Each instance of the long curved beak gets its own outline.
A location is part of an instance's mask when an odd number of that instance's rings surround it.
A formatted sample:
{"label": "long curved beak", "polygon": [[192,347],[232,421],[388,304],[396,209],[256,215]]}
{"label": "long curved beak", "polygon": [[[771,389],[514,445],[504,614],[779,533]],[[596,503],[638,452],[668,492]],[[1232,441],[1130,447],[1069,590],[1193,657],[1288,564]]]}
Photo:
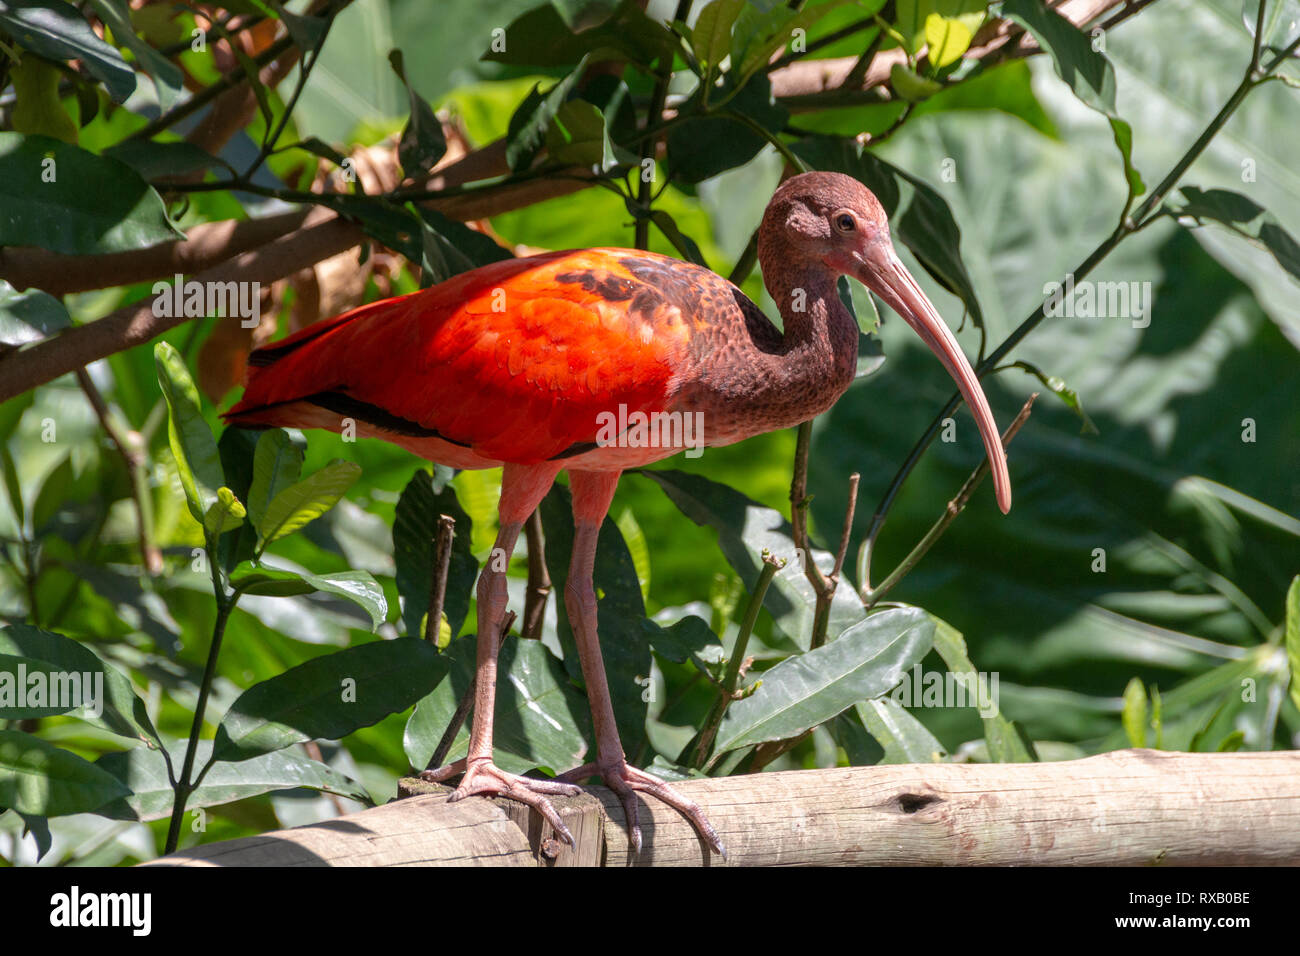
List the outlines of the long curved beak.
{"label": "long curved beak", "polygon": [[998,506],[1006,514],[1011,507],[1011,488],[1006,459],[996,423],[978,379],[953,335],[913,277],[899,259],[888,239],[883,237],[871,244],[858,260],[857,277],[881,298],[914,329],[941,361],[955,381],[963,398],[973,414],[984,444],[992,472]]}

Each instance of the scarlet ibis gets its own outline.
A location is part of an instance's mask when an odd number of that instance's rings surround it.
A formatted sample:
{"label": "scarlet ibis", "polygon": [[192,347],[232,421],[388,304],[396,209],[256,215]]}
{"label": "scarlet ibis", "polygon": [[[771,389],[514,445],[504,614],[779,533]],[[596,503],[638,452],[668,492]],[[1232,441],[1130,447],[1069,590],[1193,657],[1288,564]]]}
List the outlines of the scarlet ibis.
{"label": "scarlet ibis", "polygon": [[758,256],[764,281],[784,319],[782,332],[733,284],[699,266],[644,251],[606,248],[554,252],[484,265],[426,290],[362,306],[251,353],[245,395],[225,416],[242,427],[320,427],[340,432],[349,418],[359,434],[383,438],[432,461],[463,469],[503,467],[497,554],[511,555],[521,529],[562,469],[568,471],[576,526],[565,598],[592,710],[598,760],[551,781],[508,774],[493,764],[492,737],[497,654],[508,597],[502,562],[488,562],[477,583],[477,658],[472,731],[467,759],[425,774],[442,781],[464,773],[452,801],[474,794],[505,796],[535,807],[570,845],[573,839],[546,796],[579,792],[569,781],[599,773],[624,804],[632,846],[641,847],[635,792],[650,793],[682,812],[716,853],[723,845],[697,804],[627,762],[618,735],[597,634],[597,601],[592,582],[597,537],[622,471],[681,452],[685,433],[658,445],[610,431],[611,416],[621,423],[677,413],[702,424],[702,444],[723,445],[806,421],[829,409],[854,379],[860,331],[835,291],[841,273],[863,282],[918,332],[954,377],[976,420],[992,469],[998,506],[1010,509],[1010,480],[995,421],[977,378],[950,331],[894,251],[884,211],[873,194],[852,177],[825,171],[792,176],[775,191],[758,230]]}

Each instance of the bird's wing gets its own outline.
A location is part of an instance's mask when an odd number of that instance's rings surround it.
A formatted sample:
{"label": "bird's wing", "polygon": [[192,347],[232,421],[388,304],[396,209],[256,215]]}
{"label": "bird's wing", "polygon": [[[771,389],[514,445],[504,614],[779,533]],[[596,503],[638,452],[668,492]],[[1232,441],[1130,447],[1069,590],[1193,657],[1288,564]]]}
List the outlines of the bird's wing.
{"label": "bird's wing", "polygon": [[599,412],[664,410],[674,388],[673,376],[687,352],[691,319],[667,296],[622,264],[654,262],[656,274],[685,264],[643,252],[595,249],[550,254],[489,264],[424,291],[367,305],[312,326],[251,354],[245,395],[225,416],[234,424],[292,424],[270,413],[274,408],[304,401],[396,433],[432,435],[471,448],[484,458],[528,463],[557,457],[596,439]]}

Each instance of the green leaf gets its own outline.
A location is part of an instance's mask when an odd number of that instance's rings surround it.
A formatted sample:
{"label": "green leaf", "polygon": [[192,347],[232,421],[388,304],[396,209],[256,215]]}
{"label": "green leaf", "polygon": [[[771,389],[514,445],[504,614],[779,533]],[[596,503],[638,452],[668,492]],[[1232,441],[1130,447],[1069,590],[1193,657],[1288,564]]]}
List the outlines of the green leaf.
{"label": "green leaf", "polygon": [[252,481],[247,496],[248,515],[255,527],[259,526],[271,501],[280,493],[300,481],[304,454],[302,447],[282,429],[274,428],[262,432],[258,438],[253,460]]}
{"label": "green leaf", "polygon": [[935,625],[930,616],[918,608],[892,608],[873,614],[843,632],[833,643],[787,658],[760,675],[761,686],[750,696],[731,703],[719,728],[715,750],[718,754],[759,743],[794,737],[864,700],[882,696],[901,681],[904,673],[923,658],[931,648]]}
{"label": "green leaf", "polygon": [[890,83],[896,93],[908,102],[919,103],[938,93],[944,88],[942,84],[932,79],[922,76],[903,63],[895,63],[891,66]]}
{"label": "green leaf", "polygon": [[389,52],[389,62],[407,90],[409,105],[409,117],[398,144],[398,154],[404,173],[409,177],[431,170],[446,153],[447,144],[441,124],[431,108],[408,81],[406,77],[401,50],[395,49]]}
{"label": "green leaf", "polygon": [[62,0],[25,0],[21,3],[0,4],[0,28],[22,47],[53,61],[79,60],[90,74],[102,82],[115,102],[122,103],[134,92],[136,85],[135,73],[116,49],[100,39],[76,8]]}
{"label": "green leaf", "polygon": [[212,758],[219,761],[243,760],[313,739],[336,740],[413,705],[447,672],[447,663],[431,645],[414,637],[364,644],[308,661],[245,691],[231,705],[217,730]]}
{"label": "green leaf", "polygon": [[1241,730],[1235,730],[1223,738],[1218,745],[1216,751],[1222,753],[1237,752],[1245,742],[1245,733]]}
{"label": "green leaf", "polygon": [[77,143],[78,125],[63,106],[59,93],[59,85],[64,73],[50,61],[29,53],[21,61],[10,66],[10,78],[14,84],[15,100],[12,115],[12,128],[15,132],[53,137],[66,143]]}
{"label": "green leaf", "polygon": [[827,0],[817,5],[808,4],[803,10],[796,10],[785,4],[773,4],[764,9],[754,4],[747,4],[736,19],[732,34],[730,76],[737,83],[743,83],[768,64],[774,54],[789,43],[797,29],[805,30],[830,11],[849,0]]}
{"label": "green leaf", "polygon": [[[566,673],[563,665],[542,642],[509,636],[501,647],[494,724],[494,755],[501,768],[520,773],[542,766],[558,773],[581,764],[591,735],[587,704]],[[418,703],[405,728],[403,746],[412,766],[421,769],[428,764],[461,698],[472,681],[475,671],[476,637],[468,636],[452,641],[443,657],[450,661],[450,675]],[[447,756],[448,763],[467,754],[470,729],[463,726]]]}
{"label": "green leaf", "polygon": [[[1028,745],[1015,725],[1001,714],[997,699],[987,692],[987,687],[981,687],[974,698],[992,701],[994,712],[990,717],[981,714],[990,760],[997,762],[1029,762],[1035,759]],[[965,640],[962,634],[942,619],[935,617],[934,648],[944,660],[949,671],[961,675],[971,675],[971,678],[985,684],[985,677],[977,672],[967,653]]]}
{"label": "green leaf", "polygon": [[[986,0],[896,0],[894,26],[906,42],[906,51],[914,55],[919,52],[923,43],[930,42],[928,30],[931,17],[936,16],[961,23],[967,31],[973,34],[984,18],[984,9],[987,5]],[[933,62],[933,51],[929,56]]]}
{"label": "green leaf", "polygon": [[1140,678],[1134,677],[1128,682],[1123,695],[1122,723],[1131,746],[1140,748],[1148,746],[1147,721],[1148,700],[1145,688]]}
{"label": "green leaf", "polygon": [[97,15],[111,30],[115,41],[128,47],[154,80],[160,109],[165,113],[179,101],[183,85],[183,75],[178,67],[137,35],[130,19],[130,12],[125,0],[91,0]]}
{"label": "green leaf", "polygon": [[[217,806],[270,792],[305,788],[370,804],[370,796],[362,785],[324,764],[290,750],[283,750],[236,762],[219,762],[205,775],[201,784],[187,796],[186,812],[203,807]],[[100,814],[111,818],[148,821],[170,817],[175,797],[161,753],[137,747],[129,751],[104,754],[93,765],[111,774],[129,788],[130,794],[99,810]],[[200,741],[196,751],[196,765],[202,767],[211,755],[212,741]]]}
{"label": "green leaf", "polygon": [[1280,266],[1295,279],[1300,281],[1300,243],[1265,209],[1244,195],[1224,189],[1203,190],[1196,187],[1184,186],[1173,201],[1166,204],[1163,211],[1177,219],[1191,218],[1200,223],[1207,220],[1219,223],[1233,232],[1266,248]]}
{"label": "green leaf", "polygon": [[[19,294],[6,280],[0,280],[0,352],[5,351],[4,346],[19,346],[40,340],[71,325],[71,319],[66,309],[60,301],[47,293],[33,288]],[[8,429],[3,429],[0,434],[8,435]]]}
{"label": "green leaf", "polygon": [[647,639],[655,652],[674,662],[683,663],[696,657],[703,661],[716,663],[723,658],[723,646],[720,639],[703,619],[693,614],[687,614],[680,619],[665,627],[650,619],[643,620],[642,625],[647,633]]}
{"label": "green leaf", "polygon": [[947,290],[962,300],[977,327],[983,328],[984,317],[971,279],[961,256],[961,234],[947,201],[933,188],[923,181],[879,158],[854,141],[827,137],[811,137],[794,144],[792,151],[815,169],[838,171],[857,178],[875,194],[888,216],[893,234],[907,246],[930,275]]}
{"label": "green leaf", "polygon": [[1084,409],[1076,391],[1068,387],[1062,379],[1056,376],[1050,376],[1031,363],[1023,361],[1010,362],[1011,367],[1019,368],[1036,377],[1047,388],[1055,394],[1072,410],[1078,415],[1082,422],[1082,433],[1099,434],[1099,430]]}
{"label": "green leaf", "polygon": [[1095,48],[1090,38],[1064,17],[1035,0],[1006,0],[1003,7],[1003,16],[1024,26],[1051,57],[1057,73],[1083,103],[1106,116],[1110,121],[1115,142],[1122,159],[1128,190],[1127,209],[1135,197],[1145,192],[1145,186],[1139,173],[1132,163],[1132,133],[1129,124],[1117,115],[1115,103],[1115,76],[1113,67],[1105,55]]}
{"label": "green leaf", "polygon": [[1294,705],[1300,711],[1300,574],[1292,579],[1286,598],[1285,625],[1285,644],[1287,652],[1290,672],[1290,696]]}
{"label": "green leaf", "polygon": [[199,394],[181,355],[168,342],[159,342],[154,349],[158,377],[169,412],[169,440],[189,509],[196,521],[203,524],[209,511],[216,502],[219,488],[223,486],[224,480],[217,444],[201,411]]}
{"label": "green leaf", "polygon": [[542,67],[569,67],[587,55],[594,62],[623,58],[644,68],[669,59],[678,47],[679,39],[660,22],[646,15],[635,0],[623,0],[615,14],[598,26],[579,32],[569,27],[553,5],[539,5],[518,17],[507,27],[503,43],[494,46],[483,56],[485,60],[502,63]]}
{"label": "green leaf", "polygon": [[[107,664],[86,646],[61,634],[15,623],[0,630],[0,657],[26,660],[29,673],[34,663],[47,673],[55,672],[61,675],[83,675],[90,674],[97,683],[102,673],[102,710],[97,718],[85,715],[85,719],[123,737],[151,742],[161,747],[161,741],[149,717],[143,701],[137,696],[130,680],[117,669]],[[43,715],[33,708],[0,707],[0,719],[22,719]],[[13,670],[6,664],[0,663],[0,673]]]}
{"label": "green leaf", "polygon": [[131,167],[145,180],[153,180],[165,177],[177,177],[201,172],[214,167],[230,168],[223,160],[210,154],[197,145],[184,141],[164,141],[127,139],[104,150],[102,155],[119,161]]}
{"label": "green leaf", "polygon": [[[769,141],[741,121],[724,114],[693,115],[689,103],[682,111],[685,118],[669,131],[666,142],[667,160],[674,181],[697,183],[749,162]],[[746,84],[725,106],[726,111],[747,117],[762,128],[775,131],[785,128],[789,113],[773,98],[770,81],[766,76],[758,76]],[[725,96],[730,85],[710,94],[716,99]]]}
{"label": "green leaf", "polygon": [[936,12],[926,16],[924,33],[928,49],[927,57],[934,68],[940,69],[960,60],[969,47],[973,37],[973,31],[961,20],[942,16]]}
{"label": "green leaf", "polygon": [[887,696],[859,703],[855,709],[870,735],[884,748],[884,755],[879,764],[926,763],[938,762],[946,753],[945,748],[924,725],[905,708]]}
{"label": "green leaf", "polygon": [[260,567],[255,570],[240,566],[232,576],[231,585],[234,590],[243,594],[286,597],[315,592],[334,594],[355,603],[367,612],[371,619],[371,631],[376,630],[387,617],[387,602],[382,588],[369,572],[357,570],[322,574],[276,568]]}
{"label": "green leaf", "polygon": [[161,197],[128,165],[48,137],[0,131],[0,202],[6,213],[0,217],[0,245],[31,245],[70,255],[96,254],[134,250],[185,237],[168,219]]}
{"label": "green leaf", "polygon": [[535,87],[515,111],[510,120],[507,132],[506,158],[511,170],[516,172],[529,167],[545,143],[548,130],[576,84],[585,71],[587,60],[585,56],[572,71],[558,82],[545,94],[540,93],[540,83]]}
{"label": "green leaf", "polygon": [[458,635],[467,615],[479,564],[472,551],[472,520],[462,507],[453,488],[449,484],[435,492],[432,475],[421,469],[415,473],[402,492],[396,507],[392,531],[396,584],[402,599],[402,616],[408,636],[423,637],[421,623],[429,610],[438,519],[443,513],[454,519],[455,523],[443,610],[453,637]]}
{"label": "green leaf", "polygon": [[235,529],[241,525],[246,514],[245,507],[228,487],[222,486],[217,490],[217,499],[208,509],[204,516],[203,523],[206,532],[214,539],[227,531]]}
{"label": "green leaf", "polygon": [[330,510],[360,476],[361,466],[353,462],[336,459],[307,478],[283,489],[271,500],[257,526],[262,548],[274,541],[292,533]]}
{"label": "green leaf", "polygon": [[612,144],[604,116],[596,106],[584,100],[574,99],[563,104],[548,129],[545,137],[547,153],[553,161],[589,167],[604,173],[620,163],[620,153],[624,161],[631,162],[631,154],[617,148]]}
{"label": "green leaf", "polygon": [[127,788],[110,774],[78,756],[31,735],[15,730],[0,730],[0,807],[9,807],[20,813],[50,817],[92,811],[113,799],[128,794]]}
{"label": "green leaf", "polygon": [[[717,529],[719,548],[742,581],[756,581],[761,570],[761,556],[764,550],[788,561],[787,567],[776,575],[764,598],[764,606],[781,632],[797,647],[806,649],[810,640],[816,597],[802,569],[790,526],[781,513],[758,504],[734,489],[698,475],[672,470],[655,470],[640,473],[657,483],[673,502],[693,522]],[[832,603],[827,634],[832,641],[849,626],[863,620],[862,604],[850,587],[838,587]],[[828,574],[833,564],[833,555],[815,549],[811,559]]]}
{"label": "green leaf", "polygon": [[737,18],[746,5],[746,0],[713,0],[700,11],[693,30],[692,47],[697,59],[706,70],[706,74],[716,70],[730,53],[732,28]]}

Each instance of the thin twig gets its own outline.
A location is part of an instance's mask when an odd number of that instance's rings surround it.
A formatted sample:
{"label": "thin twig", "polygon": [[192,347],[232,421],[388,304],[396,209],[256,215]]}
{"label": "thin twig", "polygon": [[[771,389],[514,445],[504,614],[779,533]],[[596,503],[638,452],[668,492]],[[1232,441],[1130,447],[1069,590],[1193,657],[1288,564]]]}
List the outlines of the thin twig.
{"label": "thin twig", "polygon": [[749,640],[761,609],[765,595],[776,573],[785,567],[786,561],[772,555],[765,549],[762,555],[763,566],[746,608],[717,696],[700,733],[691,764],[696,767],[703,767],[714,742],[719,727],[731,701],[737,697],[737,687]]}
{"label": "thin twig", "polygon": [[162,551],[152,542],[152,498],[149,491],[147,465],[138,434],[123,432],[99,390],[84,367],[76,370],[76,377],[101,425],[117,449],[126,466],[132,487],[132,497],[137,519],[138,540],[143,566],[148,576],[153,577],[161,573],[163,566]]}
{"label": "thin twig", "polygon": [[438,518],[435,535],[433,560],[431,566],[429,601],[424,634],[425,639],[436,646],[439,642],[440,631],[446,592],[453,538],[455,533],[455,518],[441,513]]}
{"label": "thin twig", "polygon": [[552,589],[552,584],[545,561],[544,538],[540,510],[535,510],[525,524],[525,531],[528,554],[528,577],[521,637],[525,639],[541,639],[548,599]]}
{"label": "thin twig", "polygon": [[[864,606],[869,609],[881,600],[924,556],[967,505],[973,493],[990,469],[987,457],[967,479],[955,497],[949,501],[943,513],[913,549],[879,586],[873,589],[864,589],[861,595]],[[1033,405],[1039,393],[1035,392],[1030,395],[1019,413],[1002,435],[1002,444],[1005,449],[1029,417]]]}

